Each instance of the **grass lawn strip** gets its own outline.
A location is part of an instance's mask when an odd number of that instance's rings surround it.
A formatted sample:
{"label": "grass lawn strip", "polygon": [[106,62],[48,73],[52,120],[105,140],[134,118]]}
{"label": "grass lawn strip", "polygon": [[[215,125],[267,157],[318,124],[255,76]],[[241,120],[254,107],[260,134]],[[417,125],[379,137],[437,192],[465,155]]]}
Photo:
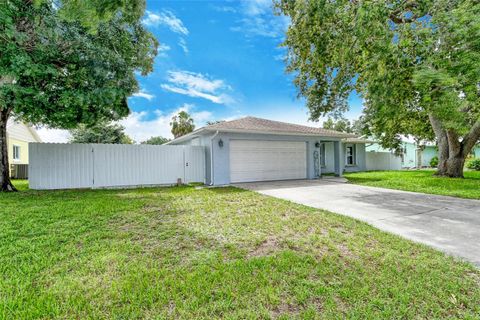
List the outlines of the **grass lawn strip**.
{"label": "grass lawn strip", "polygon": [[447,178],[434,176],[434,170],[404,170],[402,171],[380,171],[352,173],[346,173],[345,176],[351,183],[375,187],[378,187],[431,194],[444,195],[472,199],[480,199],[480,171],[466,171],[464,174],[465,178]]}
{"label": "grass lawn strip", "polygon": [[256,319],[275,318],[422,318],[480,318],[480,272],[469,264],[461,262],[429,248],[380,231],[356,220],[235,188],[196,189],[191,187],[151,189],[35,192],[30,190],[12,194],[1,194],[0,231],[0,318],[13,319],[56,318],[138,318],[180,319],[203,318]]}

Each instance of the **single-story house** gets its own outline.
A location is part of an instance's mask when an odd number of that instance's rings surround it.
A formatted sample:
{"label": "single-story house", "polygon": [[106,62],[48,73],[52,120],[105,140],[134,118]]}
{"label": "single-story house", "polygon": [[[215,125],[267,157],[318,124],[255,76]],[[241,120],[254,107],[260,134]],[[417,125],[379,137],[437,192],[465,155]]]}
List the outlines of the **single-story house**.
{"label": "single-story house", "polygon": [[24,123],[11,120],[9,120],[7,124],[7,142],[9,163],[11,168],[10,175],[15,178],[26,178],[27,173],[26,170],[26,166],[29,162],[29,149],[28,144],[31,142],[43,142],[34,128]]}
{"label": "single-story house", "polygon": [[212,185],[223,185],[242,182],[297,179],[313,179],[318,178],[325,173],[332,173],[340,176],[343,172],[362,171],[366,170],[365,142],[354,135],[325,129],[275,121],[252,117],[247,117],[235,120],[222,122],[203,127],[167,143],[173,145],[193,145],[204,146],[206,151],[206,183]]}

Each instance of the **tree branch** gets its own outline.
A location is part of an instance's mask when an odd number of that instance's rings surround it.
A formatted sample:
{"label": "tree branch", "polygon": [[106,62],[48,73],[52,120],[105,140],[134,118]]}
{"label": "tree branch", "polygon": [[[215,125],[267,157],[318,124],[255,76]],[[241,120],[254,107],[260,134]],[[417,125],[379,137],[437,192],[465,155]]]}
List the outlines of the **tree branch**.
{"label": "tree branch", "polygon": [[462,144],[463,154],[466,156],[471,150],[475,144],[479,141],[480,137],[480,118],[472,127],[468,133],[463,137]]}

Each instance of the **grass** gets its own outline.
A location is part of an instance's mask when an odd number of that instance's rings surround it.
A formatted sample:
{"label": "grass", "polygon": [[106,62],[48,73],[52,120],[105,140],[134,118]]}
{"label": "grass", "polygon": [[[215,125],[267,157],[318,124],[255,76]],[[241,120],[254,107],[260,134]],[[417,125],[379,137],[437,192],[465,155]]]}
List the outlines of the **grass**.
{"label": "grass", "polygon": [[351,183],[375,187],[379,187],[432,194],[452,196],[463,198],[476,199],[480,199],[480,171],[464,171],[465,178],[447,178],[434,176],[434,171],[430,170],[415,170],[409,171],[406,170],[402,171],[381,171],[354,173],[347,173],[344,175]]}
{"label": "grass", "polygon": [[193,187],[155,188],[150,189],[62,191],[41,192],[26,190],[26,183],[16,181],[22,192],[0,195],[0,319],[193,319],[247,319],[382,318],[386,319],[425,318],[480,319],[480,271],[469,264],[458,261],[432,249],[377,230],[364,223],[345,217],[234,188],[200,189]]}

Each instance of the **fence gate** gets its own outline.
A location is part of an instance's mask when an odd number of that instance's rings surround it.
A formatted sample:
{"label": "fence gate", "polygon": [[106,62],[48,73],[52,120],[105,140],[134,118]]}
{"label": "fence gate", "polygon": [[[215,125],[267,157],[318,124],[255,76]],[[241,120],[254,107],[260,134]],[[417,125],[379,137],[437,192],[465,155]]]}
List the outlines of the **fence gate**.
{"label": "fence gate", "polygon": [[205,151],[204,147],[198,146],[189,146],[184,148],[185,152],[184,154],[185,156],[185,182],[187,183],[198,182],[205,183]]}
{"label": "fence gate", "polygon": [[193,182],[205,182],[205,149],[201,146],[169,146],[133,145],[91,144],[68,144],[30,143],[29,148],[30,177],[29,178],[30,188],[39,190],[44,189],[96,188],[143,186],[152,185],[169,185],[176,184],[179,178],[186,183]]}

